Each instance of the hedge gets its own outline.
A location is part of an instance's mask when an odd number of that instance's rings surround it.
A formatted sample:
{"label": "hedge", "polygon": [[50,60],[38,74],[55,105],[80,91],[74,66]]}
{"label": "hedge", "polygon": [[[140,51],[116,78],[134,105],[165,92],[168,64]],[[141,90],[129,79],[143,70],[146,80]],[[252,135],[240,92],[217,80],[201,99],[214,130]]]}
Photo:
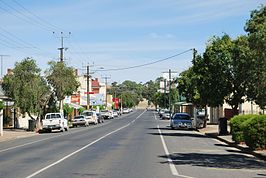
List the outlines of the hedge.
{"label": "hedge", "polygon": [[251,114],[247,115],[238,115],[233,117],[230,121],[230,125],[232,137],[232,140],[236,142],[237,143],[244,142],[243,125],[244,127],[243,123],[248,120],[256,116],[257,116],[259,115],[254,115]]}
{"label": "hedge", "polygon": [[246,145],[247,145],[252,149],[266,149],[266,115],[258,115],[260,116],[256,116],[248,120],[243,123],[244,134],[244,138]]}

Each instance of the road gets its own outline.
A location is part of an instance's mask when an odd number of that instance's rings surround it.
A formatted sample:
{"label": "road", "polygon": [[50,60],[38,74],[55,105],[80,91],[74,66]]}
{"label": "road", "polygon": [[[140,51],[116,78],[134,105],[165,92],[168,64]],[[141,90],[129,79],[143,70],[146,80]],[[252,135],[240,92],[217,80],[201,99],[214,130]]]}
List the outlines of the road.
{"label": "road", "polygon": [[266,178],[266,163],[251,156],[242,153],[238,150],[228,146],[216,140],[207,137],[195,131],[175,130],[170,130],[168,121],[159,120],[155,113],[151,111],[138,110],[132,113],[116,119],[108,121],[103,124],[90,127],[78,128],[74,128],[67,132],[49,133],[27,138],[23,138],[6,142],[0,143],[0,178],[68,178],[98,177],[109,178],[169,178],[173,177],[188,178],[253,178]]}

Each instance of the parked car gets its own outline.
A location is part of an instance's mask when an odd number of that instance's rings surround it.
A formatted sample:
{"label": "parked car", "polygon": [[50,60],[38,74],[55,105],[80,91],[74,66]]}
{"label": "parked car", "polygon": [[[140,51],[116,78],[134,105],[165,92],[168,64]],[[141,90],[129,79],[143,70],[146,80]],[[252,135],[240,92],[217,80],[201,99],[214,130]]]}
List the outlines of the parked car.
{"label": "parked car", "polygon": [[118,109],[114,109],[114,112],[117,112],[119,116],[122,114],[120,110]]}
{"label": "parked car", "polygon": [[45,130],[46,130],[50,132],[53,130],[59,130],[63,132],[63,131],[67,131],[69,129],[68,124],[68,123],[67,119],[65,119],[62,113],[48,113],[44,116],[46,117],[42,120],[43,128]]}
{"label": "parked car", "polygon": [[170,121],[170,125],[171,129],[179,128],[182,129],[193,129],[192,120],[192,119],[189,114],[185,113],[176,113],[171,117]]}
{"label": "parked car", "polygon": [[122,112],[124,113],[122,114],[127,114],[131,111],[127,108],[123,108]]}
{"label": "parked car", "polygon": [[98,122],[99,123],[103,123],[104,121],[104,119],[102,115],[100,114],[102,113],[95,113],[97,114]]}
{"label": "parked car", "polygon": [[114,117],[118,117],[119,115],[117,111],[115,110],[113,110],[113,115]]}
{"label": "parked car", "polygon": [[103,110],[102,109],[101,114],[104,118],[105,119],[113,119],[114,118],[113,113],[112,111],[108,110]]}
{"label": "parked car", "polygon": [[86,121],[86,117],[83,115],[77,115],[79,116],[75,116],[73,122],[72,123],[73,127],[82,126],[88,126],[89,124],[87,119]]}
{"label": "parked car", "polygon": [[82,115],[84,115],[86,120],[88,123],[89,124],[97,124],[98,123],[98,119],[97,116],[96,111],[86,110],[82,112]]}
{"label": "parked car", "polygon": [[160,109],[160,111],[158,113],[160,118],[161,118],[166,109]]}
{"label": "parked car", "polygon": [[162,112],[162,117],[160,118],[165,119],[170,119],[171,117],[171,112],[169,110],[165,110],[163,114]]}

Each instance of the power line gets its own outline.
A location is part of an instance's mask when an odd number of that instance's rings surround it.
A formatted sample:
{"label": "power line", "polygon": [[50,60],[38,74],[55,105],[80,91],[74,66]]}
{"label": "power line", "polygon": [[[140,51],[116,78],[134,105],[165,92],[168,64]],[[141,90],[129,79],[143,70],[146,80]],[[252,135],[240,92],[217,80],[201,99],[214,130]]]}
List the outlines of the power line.
{"label": "power line", "polygon": [[[18,14],[13,13],[7,9],[0,6],[0,10],[1,8],[3,12],[4,11],[14,16],[27,23],[31,25],[36,26],[36,25],[40,27],[42,29],[46,31],[52,31],[52,30],[43,26],[38,23],[37,24],[35,20],[35,22],[24,14],[20,12],[11,6],[6,4],[6,3],[1,0],[0,1],[1,2],[7,6],[8,8],[9,6],[9,9],[16,11]],[[18,15],[19,14],[21,15]]]}
{"label": "power line", "polygon": [[37,19],[45,24],[49,25],[51,27],[56,30],[65,31],[59,27],[54,25],[55,24],[52,24],[39,16],[35,14],[29,10],[24,6],[15,0],[12,0],[13,2],[19,6],[25,11],[30,14]]}
{"label": "power line", "polygon": [[[3,33],[0,33],[2,36],[6,36],[6,38],[13,38],[13,41],[17,40],[16,42],[16,44],[18,40],[19,41],[19,43],[23,44],[27,46],[29,46],[33,48],[38,48],[32,44],[29,43],[25,41],[13,34],[1,27],[0,26],[0,30],[1,30],[6,34],[8,35],[4,35]],[[7,37],[8,36],[10,37]]]}
{"label": "power line", "polygon": [[99,70],[100,71],[116,71],[125,70],[137,68],[147,66],[161,62],[165,61],[178,56],[186,53],[194,49],[190,49],[185,51],[184,51],[180,53],[167,57],[162,59],[147,63],[139,65],[132,66],[128,67],[120,68],[107,69]]}

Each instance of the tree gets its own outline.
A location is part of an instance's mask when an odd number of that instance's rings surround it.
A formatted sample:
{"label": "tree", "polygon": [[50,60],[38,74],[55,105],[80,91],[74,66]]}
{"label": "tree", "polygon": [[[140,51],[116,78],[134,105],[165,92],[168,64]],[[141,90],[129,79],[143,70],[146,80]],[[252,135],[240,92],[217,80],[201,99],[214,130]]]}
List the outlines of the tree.
{"label": "tree", "polygon": [[21,62],[17,62],[13,71],[13,74],[6,75],[3,80],[3,90],[5,91],[6,95],[14,99],[15,103],[15,106],[19,108],[22,114],[26,113],[33,119],[35,119],[32,114],[36,114],[39,122],[40,117],[43,113],[45,107],[48,102],[51,93],[46,81],[43,77],[40,76],[40,70],[37,66],[35,60],[30,58],[26,58]]}
{"label": "tree", "polygon": [[143,97],[147,99],[149,103],[154,103],[155,105],[156,101],[154,100],[155,98],[153,97],[158,90],[159,88],[159,83],[154,82],[154,81],[151,80],[149,81],[144,84],[143,93],[142,92]]}
{"label": "tree", "polygon": [[252,69],[252,74],[250,74],[251,77],[248,89],[248,98],[255,101],[260,107],[261,109],[265,109],[266,103],[266,70],[265,72],[266,64],[266,6],[262,6],[257,10],[252,11],[250,18],[247,22],[245,27],[245,31],[249,34],[248,35],[249,46],[251,50],[252,60],[252,64],[249,69]]}
{"label": "tree", "polygon": [[118,84],[117,82],[113,82],[111,87],[112,88],[108,89],[108,93],[112,94],[112,95],[122,99],[122,105],[126,107],[131,107],[135,106],[142,100],[143,96],[142,97],[143,90],[143,86],[140,82],[140,84],[138,84],[135,82],[128,80],[127,80],[122,83],[123,84]]}
{"label": "tree", "polygon": [[229,59],[228,70],[226,77],[229,84],[229,89],[230,93],[225,97],[225,101],[231,106],[234,112],[234,114],[238,114],[237,109],[239,104],[244,102],[246,98],[248,85],[251,80],[250,81],[250,76],[252,76],[253,71],[251,66],[253,65],[253,61],[250,58],[250,52],[248,44],[248,41],[246,36],[239,36],[236,40],[232,41],[231,52],[231,59]]}
{"label": "tree", "polygon": [[59,103],[60,112],[63,112],[63,101],[66,96],[69,96],[73,94],[77,89],[79,85],[79,83],[76,78],[75,74],[75,70],[71,67],[67,67],[64,62],[55,62],[54,61],[47,63],[51,66],[50,67],[49,69],[45,71],[48,82],[52,87],[55,95],[60,104]]}
{"label": "tree", "polygon": [[71,120],[72,119],[70,115],[71,115],[74,110],[75,109],[68,104],[64,104],[64,116],[67,116],[68,121],[70,119]]}
{"label": "tree", "polygon": [[199,88],[199,92],[206,101],[207,105],[211,107],[217,107],[223,104],[225,98],[230,92],[229,88],[230,86],[227,79],[227,75],[229,74],[228,67],[230,63],[231,57],[231,48],[232,42],[229,36],[225,34],[221,37],[213,37],[209,42],[203,55],[203,58],[196,58],[197,61],[194,61],[195,68],[195,72],[199,79],[197,84],[201,84]]}

